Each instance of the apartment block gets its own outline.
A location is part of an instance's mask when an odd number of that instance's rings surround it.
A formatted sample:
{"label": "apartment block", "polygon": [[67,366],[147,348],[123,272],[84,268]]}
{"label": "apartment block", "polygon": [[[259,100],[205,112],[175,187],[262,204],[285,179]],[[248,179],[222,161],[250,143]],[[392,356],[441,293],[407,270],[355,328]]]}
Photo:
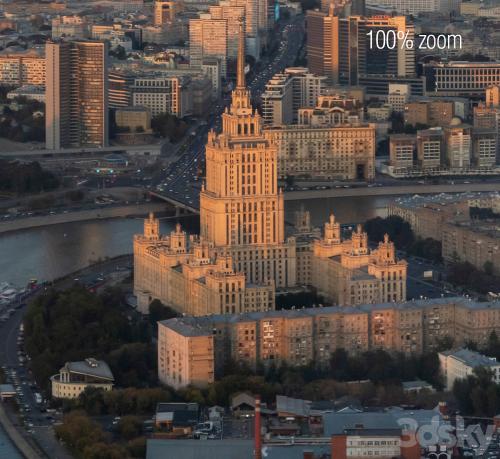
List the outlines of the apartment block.
{"label": "apartment block", "polygon": [[45,85],[46,73],[46,66],[44,53],[33,50],[13,53],[9,52],[4,52],[0,53],[0,84],[10,86],[14,86],[18,87],[26,85]]}
{"label": "apartment block", "polygon": [[[361,305],[357,307],[325,307],[296,310],[286,310],[233,315],[214,315],[203,317],[182,317],[159,322],[158,343],[159,373],[161,381],[172,381],[175,375],[178,387],[189,384],[204,385],[218,377],[227,358],[242,361],[254,368],[259,363],[268,364],[285,362],[293,366],[299,366],[313,362],[319,366],[328,365],[332,354],[336,349],[343,348],[354,354],[371,349],[383,349],[389,352],[403,352],[407,354],[419,354],[435,349],[444,336],[452,336],[457,347],[472,337],[479,344],[485,344],[491,331],[500,331],[500,302],[481,303],[462,298],[445,298],[409,302]],[[174,353],[178,356],[192,356],[180,366],[183,370],[196,361],[200,370],[196,380],[187,375],[179,380],[178,364],[168,367],[163,363]],[[189,339],[193,339],[193,335],[200,338],[205,348],[190,354]],[[199,380],[203,373],[205,380]]]}
{"label": "apartment block", "polygon": [[318,99],[322,94],[325,88],[326,77],[322,76],[317,76],[309,72],[307,68],[297,67],[286,68],[282,73],[276,74],[269,80],[261,97],[262,103],[262,115],[265,126],[278,126],[297,123],[300,109],[317,107]]}

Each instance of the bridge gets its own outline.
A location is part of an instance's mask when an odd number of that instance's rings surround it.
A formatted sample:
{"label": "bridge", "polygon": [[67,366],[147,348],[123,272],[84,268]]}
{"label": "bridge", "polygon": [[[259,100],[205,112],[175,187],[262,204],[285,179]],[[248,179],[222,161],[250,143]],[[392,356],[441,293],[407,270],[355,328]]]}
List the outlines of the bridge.
{"label": "bridge", "polygon": [[149,191],[150,196],[159,199],[168,203],[172,205],[175,209],[176,213],[176,217],[183,215],[183,213],[199,214],[199,207],[195,207],[197,204],[189,204],[182,201],[171,196],[167,195],[160,194],[153,191]]}

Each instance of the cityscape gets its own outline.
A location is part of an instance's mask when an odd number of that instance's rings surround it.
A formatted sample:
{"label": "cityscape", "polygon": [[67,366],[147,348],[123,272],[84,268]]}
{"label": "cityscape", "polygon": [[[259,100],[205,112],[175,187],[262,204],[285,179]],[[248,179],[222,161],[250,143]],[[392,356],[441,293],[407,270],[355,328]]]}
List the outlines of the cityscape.
{"label": "cityscape", "polygon": [[500,2],[489,0],[0,0],[0,459],[359,459],[373,457],[384,459],[500,459]]}

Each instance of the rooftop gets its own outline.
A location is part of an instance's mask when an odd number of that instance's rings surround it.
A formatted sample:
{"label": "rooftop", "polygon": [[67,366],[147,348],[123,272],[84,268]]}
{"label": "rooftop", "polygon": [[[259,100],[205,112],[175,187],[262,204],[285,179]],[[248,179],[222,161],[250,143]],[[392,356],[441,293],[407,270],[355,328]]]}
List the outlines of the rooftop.
{"label": "rooftop", "polygon": [[449,305],[459,305],[471,310],[493,309],[500,310],[500,301],[480,302],[462,297],[454,297],[452,298],[440,298],[409,301],[398,303],[385,303],[361,305],[356,307],[336,306],[256,312],[237,314],[219,314],[207,316],[174,318],[162,321],[159,323],[184,336],[203,336],[212,335],[214,326],[218,324],[224,324],[250,322],[266,319],[279,318],[311,318],[328,314],[341,313],[345,315],[352,314],[364,314],[380,310],[395,309],[413,311]]}
{"label": "rooftop", "polygon": [[109,367],[106,362],[98,360],[92,358],[88,358],[83,361],[71,362],[67,362],[64,367],[67,370],[72,373],[76,373],[94,377],[96,377],[113,381],[114,379],[113,375]]}
{"label": "rooftop", "polygon": [[470,350],[466,348],[463,348],[458,350],[452,351],[446,351],[439,353],[445,356],[453,358],[461,362],[470,367],[476,367],[483,366],[481,367],[499,366],[500,364],[495,358],[488,357],[475,351]]}

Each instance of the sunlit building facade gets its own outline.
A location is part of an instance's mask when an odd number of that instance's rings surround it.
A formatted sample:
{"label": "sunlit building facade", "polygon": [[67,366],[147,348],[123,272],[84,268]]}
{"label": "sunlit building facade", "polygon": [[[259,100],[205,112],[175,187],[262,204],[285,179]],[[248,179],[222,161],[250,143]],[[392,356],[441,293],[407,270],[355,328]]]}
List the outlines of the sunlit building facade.
{"label": "sunlit building facade", "polygon": [[[160,362],[167,361],[171,352],[182,355],[183,362],[180,367],[159,364],[159,379],[165,382],[178,378],[176,387],[190,385],[205,386],[222,374],[226,363],[236,361],[255,369],[258,364],[266,365],[286,363],[292,366],[301,366],[313,363],[318,367],[329,366],[332,353],[341,348],[355,354],[369,350],[382,349],[388,352],[401,352],[407,355],[416,355],[436,350],[445,337],[453,338],[454,346],[460,347],[471,341],[481,346],[485,345],[492,331],[500,331],[500,302],[482,303],[462,298],[442,298],[399,303],[382,303],[359,306],[355,308],[335,307],[312,308],[297,310],[285,310],[237,315],[217,315],[202,317],[186,317],[170,319],[159,323],[158,357]],[[204,348],[191,353],[192,340],[204,340]],[[190,379],[188,369],[196,366],[200,371]],[[179,367],[185,373],[179,381]]]}

